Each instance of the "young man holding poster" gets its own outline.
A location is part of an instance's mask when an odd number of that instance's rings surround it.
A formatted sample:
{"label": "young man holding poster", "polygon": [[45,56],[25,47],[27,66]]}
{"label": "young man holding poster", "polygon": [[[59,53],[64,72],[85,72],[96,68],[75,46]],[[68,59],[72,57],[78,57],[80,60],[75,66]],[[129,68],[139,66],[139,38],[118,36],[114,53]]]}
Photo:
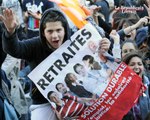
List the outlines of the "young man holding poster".
{"label": "young man holding poster", "polygon": [[[19,41],[17,35],[17,22],[12,10],[8,9],[6,9],[3,16],[0,16],[0,18],[3,22],[5,24],[6,30],[3,35],[3,47],[6,52],[11,55],[18,58],[24,59],[28,61],[31,68],[32,69],[33,69],[48,56],[54,51],[58,48],[59,48],[62,43],[69,39],[70,35],[70,31],[67,20],[63,14],[59,11],[55,9],[46,10],[41,19],[40,28],[40,37],[37,37],[23,41]],[[51,106],[46,98],[45,99],[33,83],[32,86],[31,96],[33,101],[33,103],[30,108],[31,110],[31,120],[42,120],[40,119],[49,120],[56,120],[55,114],[54,113],[51,108]]]}
{"label": "young man holding poster", "polygon": [[[8,9],[4,9],[3,15],[0,15],[0,19],[2,20],[5,25],[6,29],[3,35],[3,48],[6,52],[14,57],[22,59],[24,59],[29,62],[32,71],[39,63],[40,63],[58,48],[67,40],[69,39],[70,35],[70,29],[66,18],[61,12],[56,9],[49,9],[44,12],[40,21],[40,28],[39,33],[40,31],[40,35],[39,37],[35,37],[24,41],[19,41],[17,35],[17,22],[12,10]],[[55,114],[54,113],[51,108],[51,106],[46,98],[44,98],[35,85],[36,84],[32,84],[32,91],[31,95],[33,102],[33,103],[30,108],[31,110],[31,120],[43,120],[41,119],[48,120],[55,120],[56,118]],[[101,47],[101,49],[108,50],[110,44],[109,40],[105,40],[100,43]]]}

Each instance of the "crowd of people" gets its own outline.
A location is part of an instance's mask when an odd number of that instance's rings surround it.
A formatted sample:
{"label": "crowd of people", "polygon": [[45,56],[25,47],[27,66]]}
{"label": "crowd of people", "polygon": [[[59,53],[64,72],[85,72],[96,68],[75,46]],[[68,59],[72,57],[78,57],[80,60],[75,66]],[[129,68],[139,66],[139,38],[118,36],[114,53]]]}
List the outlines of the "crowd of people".
{"label": "crowd of people", "polygon": [[[61,100],[55,91],[50,91],[47,97],[52,102],[56,103],[57,108],[54,110],[50,103],[40,92],[34,83],[27,76],[32,70],[57,49],[75,33],[78,29],[59,7],[56,3],[45,0],[2,0],[0,4],[1,9],[0,13],[0,33],[1,37],[0,48],[1,55],[0,60],[1,72],[0,89],[2,92],[0,92],[0,120],[6,120],[3,97],[1,97],[4,93],[5,95],[13,106],[19,120],[50,120],[77,119],[81,113],[89,104],[89,100],[97,99],[102,94],[101,87],[105,88],[109,81],[102,80],[107,77],[111,80],[111,76],[114,71],[107,68],[106,73],[101,75],[96,71],[103,68],[102,66],[98,66],[98,62],[92,56],[88,55],[84,56],[82,60],[85,66],[78,63],[74,66],[74,73],[69,73],[64,76],[66,85],[69,89],[65,88],[64,84],[60,82],[56,87],[57,91],[62,94],[63,98]],[[138,101],[130,110],[127,114],[123,116],[122,120],[150,120],[150,40],[149,42],[150,34],[150,0],[78,0],[81,6],[86,6],[90,11],[93,22],[102,36],[102,40],[99,44],[100,48],[95,48],[92,53],[99,52],[98,55],[104,67],[117,65],[122,62],[126,63],[134,72],[142,78],[142,82],[147,87],[143,94],[139,97]],[[73,100],[78,109],[73,109],[66,114],[67,106],[66,104],[70,104]],[[92,79],[86,79],[83,69],[84,67],[90,71],[87,76]],[[76,75],[80,75],[84,78],[78,82]],[[71,118],[72,114],[77,111],[81,112]],[[103,86],[99,85],[97,81],[103,81]],[[91,40],[91,42],[93,47],[95,47]],[[106,51],[110,55],[106,55]],[[65,106],[61,103],[66,103]],[[95,84],[97,89],[94,88]],[[59,107],[63,106],[63,109]]]}

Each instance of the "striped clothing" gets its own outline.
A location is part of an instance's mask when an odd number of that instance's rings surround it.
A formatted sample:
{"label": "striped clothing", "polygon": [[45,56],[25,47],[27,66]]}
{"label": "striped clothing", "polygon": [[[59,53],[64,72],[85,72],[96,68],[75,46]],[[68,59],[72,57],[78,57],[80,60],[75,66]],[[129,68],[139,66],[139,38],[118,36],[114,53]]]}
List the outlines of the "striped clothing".
{"label": "striped clothing", "polygon": [[64,96],[62,99],[64,103],[63,106],[57,106],[56,108],[59,113],[60,115],[61,113],[62,118],[71,117],[73,117],[81,115],[81,114],[84,110],[86,107],[86,105],[82,103],[77,102],[77,97],[76,96],[66,95],[68,96]]}

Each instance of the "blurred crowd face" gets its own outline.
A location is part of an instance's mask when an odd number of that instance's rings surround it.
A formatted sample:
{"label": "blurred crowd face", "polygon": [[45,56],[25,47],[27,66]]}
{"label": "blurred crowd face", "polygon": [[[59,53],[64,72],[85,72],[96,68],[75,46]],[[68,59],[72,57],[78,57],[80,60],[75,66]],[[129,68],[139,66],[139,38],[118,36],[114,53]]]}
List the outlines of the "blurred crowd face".
{"label": "blurred crowd face", "polygon": [[[125,40],[128,39],[130,39],[135,40],[136,34],[136,29],[132,30],[129,34],[125,36]],[[122,27],[124,29],[128,27],[129,26],[128,23],[124,23]]]}
{"label": "blurred crowd face", "polygon": [[138,74],[141,78],[144,71],[144,66],[141,58],[137,57],[135,57],[131,58],[131,60],[129,62],[128,66],[137,74]]}
{"label": "blurred crowd face", "polygon": [[147,68],[150,74],[150,59],[146,59],[148,60],[145,60]]}
{"label": "blurred crowd face", "polygon": [[125,43],[122,47],[122,58],[127,54],[133,51],[137,51],[136,50],[135,46],[131,43]]}

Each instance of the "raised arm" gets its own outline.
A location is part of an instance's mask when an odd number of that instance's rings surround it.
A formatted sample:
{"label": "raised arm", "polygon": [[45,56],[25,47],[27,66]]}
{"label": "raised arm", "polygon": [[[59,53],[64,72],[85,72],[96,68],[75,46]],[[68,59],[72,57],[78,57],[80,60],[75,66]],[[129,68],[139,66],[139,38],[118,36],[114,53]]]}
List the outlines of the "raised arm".
{"label": "raised arm", "polygon": [[3,15],[0,15],[0,19],[4,24],[9,34],[12,35],[14,33],[16,28],[17,28],[18,24],[17,19],[15,15],[11,9],[5,8],[7,9],[3,10]]}
{"label": "raised arm", "polygon": [[[38,46],[41,44],[39,40],[37,41],[38,38],[32,38],[32,40],[27,39],[25,40],[20,41],[18,37],[18,24],[16,15],[14,14],[12,10],[6,8],[3,12],[3,15],[0,15],[0,20],[3,22],[4,26],[2,37],[2,46],[4,51],[10,55],[16,58],[25,59],[27,60],[33,58],[31,59],[35,58],[33,50],[38,50],[38,49],[37,45]],[[35,45],[36,43],[36,47]]]}
{"label": "raised arm", "polygon": [[146,25],[148,22],[148,16],[144,16],[146,17],[141,18],[137,23],[132,25],[133,26],[128,26],[128,27],[124,29],[124,33],[127,35],[128,34],[132,31],[143,25]]}
{"label": "raised arm", "polygon": [[121,59],[121,54],[120,41],[120,37],[116,30],[112,30],[109,36],[110,36],[111,40],[112,38],[114,42],[112,50],[113,57],[116,58]]}
{"label": "raised arm", "polygon": [[147,1],[147,5],[149,6],[144,5],[144,6],[146,9],[148,13],[148,16],[146,16],[142,18],[135,24],[124,29],[124,33],[127,35],[128,34],[133,30],[138,28],[139,27],[143,25],[147,25],[150,19],[150,0],[145,0]]}

